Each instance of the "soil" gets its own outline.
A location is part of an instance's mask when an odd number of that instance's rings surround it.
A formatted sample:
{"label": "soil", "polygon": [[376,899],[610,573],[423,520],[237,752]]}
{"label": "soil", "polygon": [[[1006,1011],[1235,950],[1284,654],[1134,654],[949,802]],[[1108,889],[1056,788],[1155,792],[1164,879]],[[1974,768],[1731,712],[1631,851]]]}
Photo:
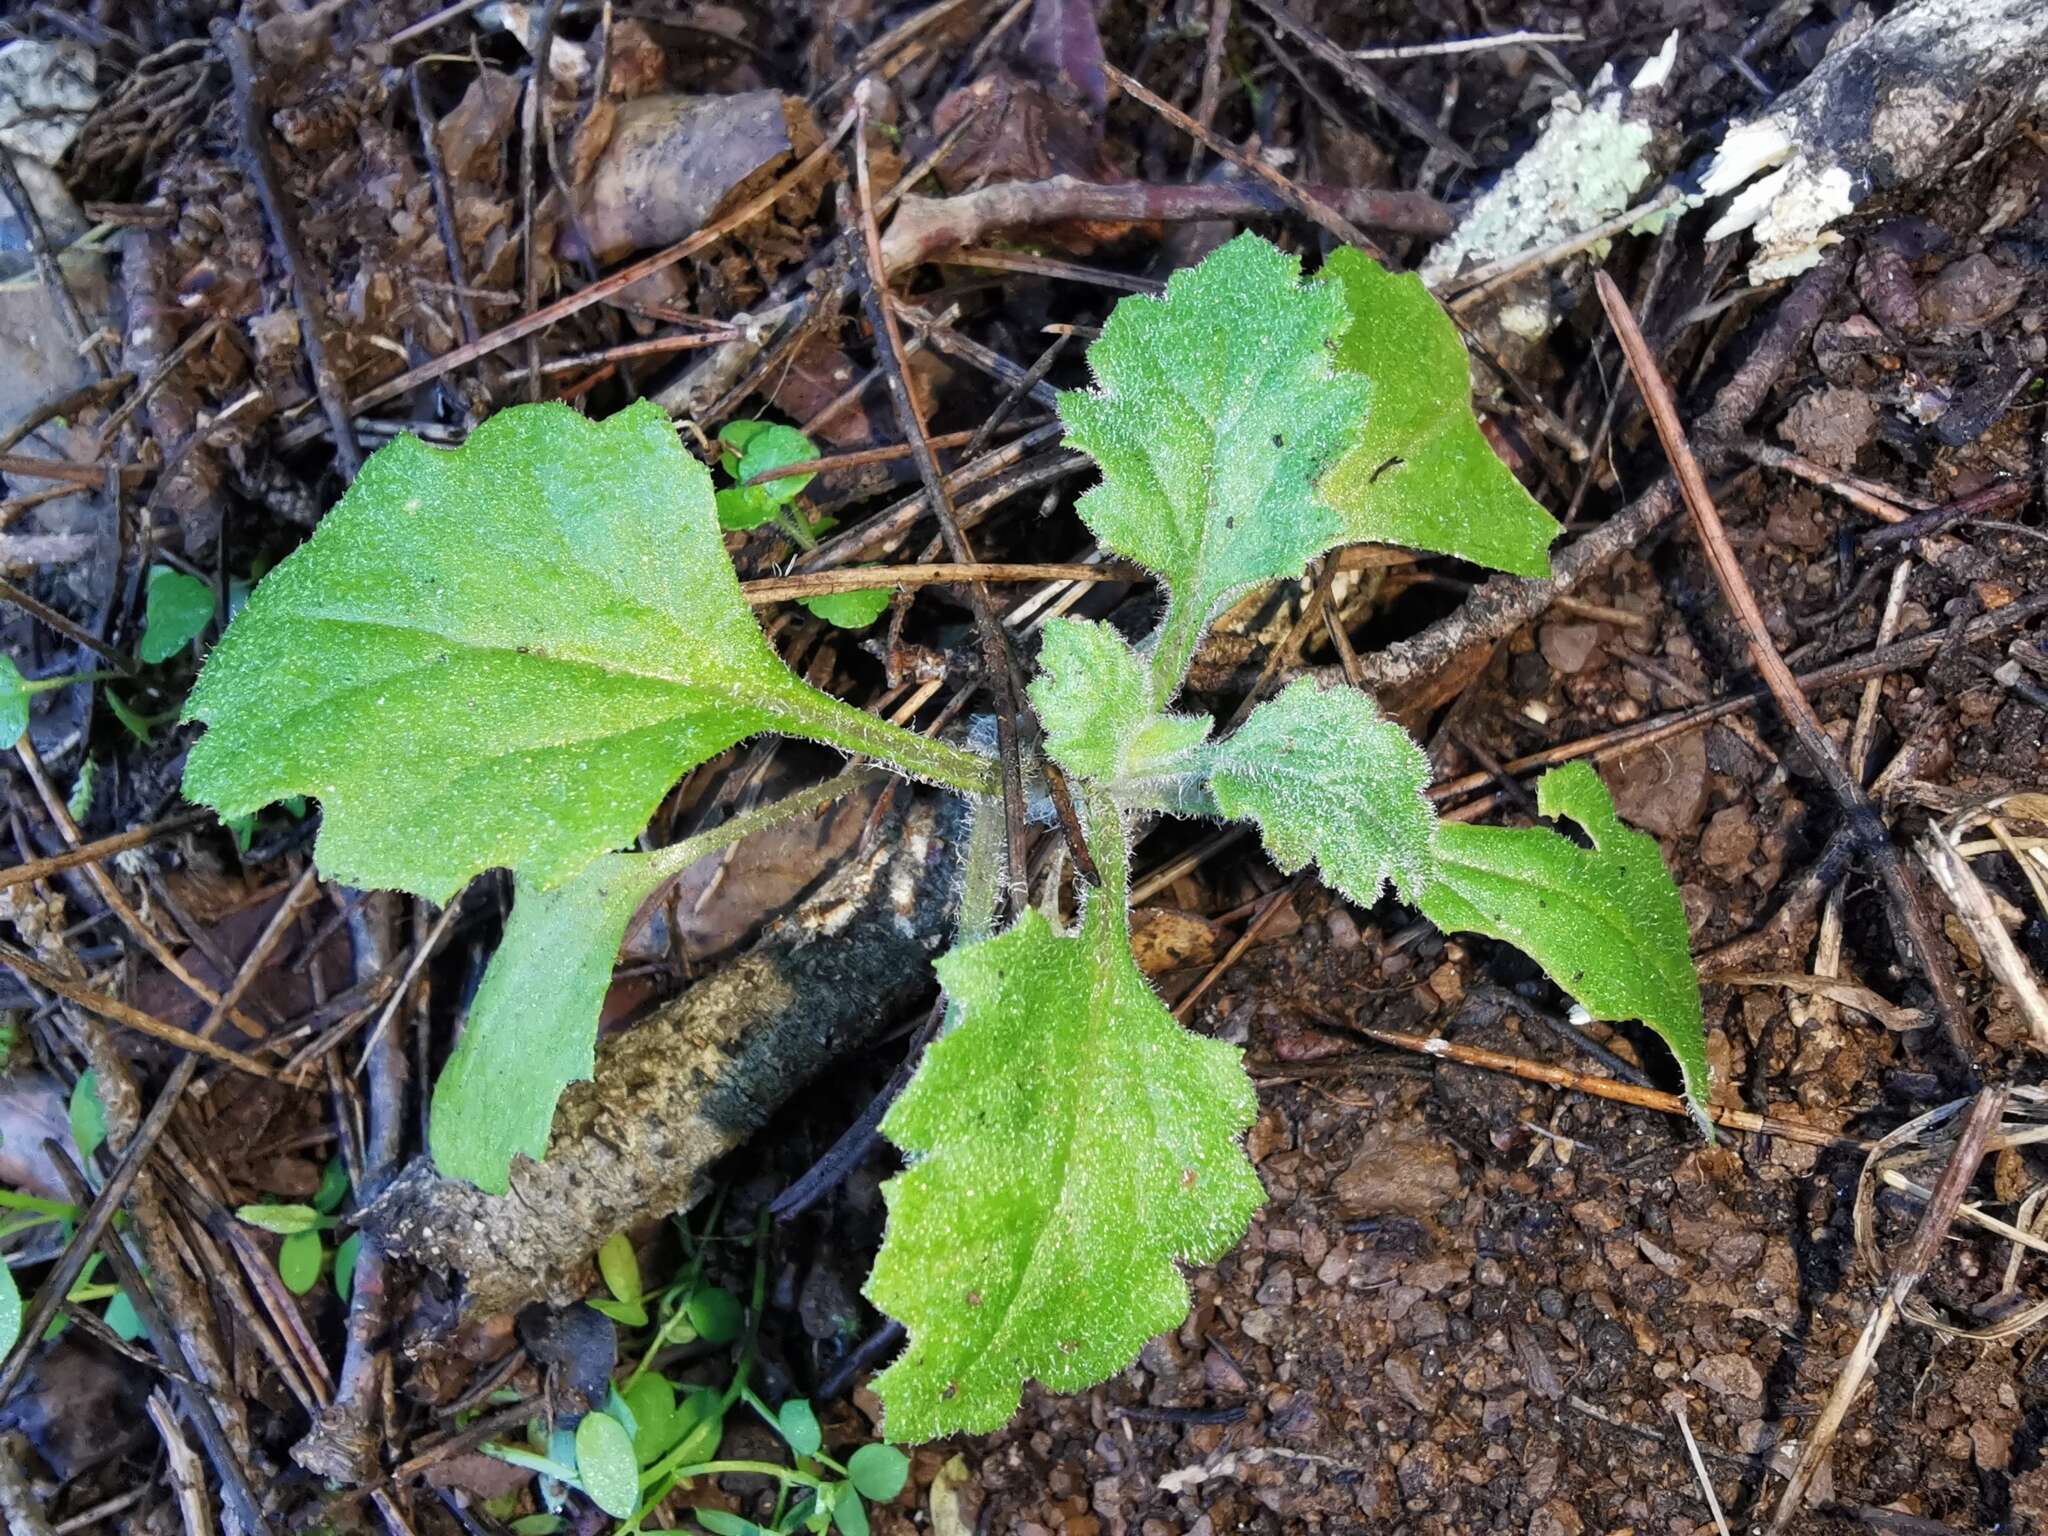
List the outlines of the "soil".
{"label": "soil", "polygon": [[[405,1],[225,7],[16,7],[0,55],[0,98],[25,100],[8,48],[61,48],[92,88],[52,169],[15,140],[52,246],[106,228],[60,266],[80,335],[17,218],[0,249],[0,429],[8,434],[0,643],[35,678],[134,653],[152,564],[238,587],[300,543],[345,485],[336,421],[369,453],[400,429],[452,443],[494,408],[545,396],[600,414],[652,395],[703,439],[749,416],[803,423],[828,454],[901,442],[848,268],[857,201],[826,141],[868,72],[874,188],[934,197],[1049,178],[1237,185],[1241,175],[1107,82],[1113,64],[1294,185],[1402,194],[1373,233],[1402,268],[1535,142],[1553,105],[1625,81],[1677,31],[1670,85],[1632,106],[1673,174],[1893,8],[1738,0],[1286,5],[1285,15],[1338,50],[1527,30],[1553,40],[1373,61],[1406,126],[1253,0],[982,0],[456,8]],[[1756,706],[1597,760],[1624,819],[1658,837],[1692,924],[1718,1101],[1778,1127],[1706,1141],[1689,1119],[1385,1044],[1392,1032],[1675,1090],[1670,1055],[1640,1026],[1572,1023],[1567,999],[1508,947],[1438,934],[1392,897],[1363,911],[1202,826],[1165,826],[1139,845],[1139,955],[1170,1003],[1205,985],[1188,1026],[1244,1049],[1261,1108],[1247,1144],[1269,1199],[1241,1245],[1189,1276],[1190,1318],[1107,1384],[1067,1398],[1032,1389],[1008,1428],[917,1449],[905,1492],[872,1515],[883,1535],[1214,1536],[1238,1532],[1703,1534],[1764,1526],[1925,1206],[1879,1183],[1866,1244],[1855,1227],[1868,1143],[1986,1084],[2039,1084],[2023,1003],[1977,933],[1936,899],[1937,928],[1961,976],[1973,1060],[1960,1061],[1866,856],[1834,857],[1844,812],[1775,710]],[[262,941],[308,867],[315,824],[273,809],[237,840],[178,800],[190,653],[135,680],[44,695],[4,788],[16,863],[68,846],[61,800],[94,762],[76,835],[137,845],[0,889],[10,945],[180,1030],[213,1011],[170,966],[218,990],[257,957],[237,1006],[316,1067],[312,1086],[202,1073],[127,1206],[200,1379],[276,1528],[495,1535],[542,1509],[532,1474],[446,1445],[471,1410],[560,1401],[616,1337],[564,1339],[570,1312],[465,1310],[459,1279],[432,1267],[372,1260],[373,1302],[286,1293],[238,1205],[310,1200],[337,1151],[369,1187],[423,1179],[425,1084],[446,1057],[509,905],[510,881],[486,875],[450,916],[313,882],[274,950]],[[1717,466],[1716,497],[1774,643],[1799,672],[1938,633],[1873,683],[1864,778],[1899,848],[1943,824],[2020,841],[1970,859],[2023,966],[2048,974],[2048,876],[2018,851],[2048,831],[2048,508],[2048,139],[2019,103],[1941,178],[1889,193],[1843,226],[1839,290]],[[1875,1363],[1794,1531],[2048,1531],[2048,1379],[2041,1251],[1958,1221]],[[1527,821],[1531,756],[1756,688],[1746,638],[1681,517],[1601,567],[1504,641],[1486,637],[1390,703],[1426,745],[1450,815]],[[1004,231],[890,275],[917,344],[908,379],[936,434],[1013,415],[998,443],[1043,426],[1018,381],[1059,330],[1090,337],[1111,308],[1248,226],[1311,256],[1331,242],[1312,220],[1250,204],[1244,219],[1100,218]],[[143,1406],[175,1385],[152,1347],[110,1333],[94,1299],[0,1405],[0,1504],[16,1531],[239,1530],[213,1438]],[[1606,525],[1665,469],[1577,255],[1536,274],[1555,327],[1512,338],[1485,305],[1470,312],[1513,376],[1477,369],[1489,438],[1573,538]],[[703,975],[808,942],[830,882],[905,821],[888,792],[690,876],[630,933],[605,1017],[616,1060],[665,1054],[616,1048]],[[861,1293],[895,1154],[858,1134],[819,1197],[760,1245],[766,1306],[749,1331],[762,1396],[811,1395],[836,1446],[877,1433],[868,1372],[892,1342]],[[713,1277],[745,1296],[765,1210],[849,1131],[921,1037],[929,991],[877,983],[889,1016],[826,1032],[715,1167],[619,1182],[682,1200]],[[0,1089],[0,1176],[11,1189],[70,1199],[50,1153],[81,1071],[96,1070],[116,1147],[171,1077],[178,1052],[59,1005],[20,968],[0,993],[15,1043]],[[1621,235],[1593,253],[1632,301],[1693,424],[1801,282],[1750,287],[1743,236],[1709,242],[1700,212],[1660,236]],[[855,701],[932,723],[980,673],[967,593],[936,585],[868,632],[838,631],[789,605],[760,610],[786,660]],[[1194,675],[1215,710],[1310,667],[1341,676],[1310,577],[1227,615]],[[1365,653],[1463,615],[1484,572],[1438,558],[1341,575],[1330,599],[1347,644]],[[917,481],[901,455],[828,468],[807,496],[838,528],[814,564],[945,558],[931,528],[883,516]],[[974,530],[981,560],[1071,561],[1093,549],[1050,434]],[[656,844],[818,778],[828,755],[750,743],[693,772],[655,817]],[[780,186],[767,207],[653,275],[509,343],[501,329]],[[2032,1232],[2048,1165],[2032,1143],[1996,1150],[1968,1198]],[[2010,485],[1990,509],[1892,544],[1847,483],[1917,513]],[[532,182],[524,155],[530,28],[546,10],[561,40]],[[336,1473],[292,1458],[331,1393],[365,1416]],[[667,1207],[630,1213],[643,1269],[668,1276],[684,1262]],[[737,1474],[690,1489],[682,1504],[767,1515],[766,1484]],[[745,578],[805,563],[772,527],[728,541]],[[1810,992],[1824,899],[1839,896],[1841,991]],[[8,1252],[27,1297],[70,1241],[45,1227]],[[1857,735],[1862,679],[1812,695],[1838,749]],[[668,1362],[679,1380],[723,1385],[734,1350],[699,1345]],[[1072,611],[1142,618],[1150,587],[1104,583]],[[257,95],[233,83],[220,23],[246,27]],[[1947,1150],[1932,1136],[1888,1164],[1931,1187]],[[777,1456],[772,1436],[734,1419],[724,1457]],[[1055,388],[1086,382],[1077,340],[1042,375]],[[307,329],[325,336],[331,399],[308,358]],[[594,1536],[611,1524],[578,1502],[563,1526]],[[92,466],[51,486],[26,458]],[[287,257],[265,179],[296,227]],[[274,1050],[235,1022],[223,1043]]]}

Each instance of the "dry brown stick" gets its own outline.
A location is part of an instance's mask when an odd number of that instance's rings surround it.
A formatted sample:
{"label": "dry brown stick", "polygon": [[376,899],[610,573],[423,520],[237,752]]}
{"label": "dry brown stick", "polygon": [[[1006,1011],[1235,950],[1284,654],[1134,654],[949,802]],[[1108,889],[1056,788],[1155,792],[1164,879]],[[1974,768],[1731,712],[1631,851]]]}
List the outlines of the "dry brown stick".
{"label": "dry brown stick", "polygon": [[[853,141],[861,249],[866,269],[863,295],[878,355],[903,436],[912,449],[929,506],[936,516],[954,563],[975,563],[976,557],[964,531],[903,368],[903,342],[890,299],[874,214],[866,143],[867,89],[865,83],[856,92],[857,129]],[[1018,718],[1023,704],[1014,686],[1007,638],[998,622],[986,583],[977,581],[967,584],[990,688],[997,703],[996,718],[1006,826],[1006,883],[1024,869],[1027,829]],[[1084,848],[1074,849],[1077,864],[1086,865],[1088,857]]]}
{"label": "dry brown stick", "polygon": [[1260,159],[1244,153],[1114,66],[1104,65],[1108,79],[1169,124],[1192,137],[1215,154],[1270,187],[1288,206],[1317,224],[1345,243],[1382,257],[1384,253],[1358,227],[1337,210]]}
{"label": "dry brown stick", "polygon": [[1197,1004],[1255,943],[1263,932],[1293,900],[1307,877],[1300,874],[1269,897],[1247,924],[1242,933],[1184,997],[1173,1008],[1174,1017],[1185,1022]]}
{"label": "dry brown stick", "polygon": [[2009,481],[1994,484],[1884,527],[1867,531],[1857,540],[1859,552],[1900,544],[1907,544],[1933,535],[1970,518],[1988,515],[2023,503],[2031,493],[2031,487],[2025,482]]}
{"label": "dry brown stick", "polygon": [[111,372],[102,340],[90,327],[51,247],[43,222],[15,167],[11,151],[0,146],[0,189],[19,220],[41,282],[78,354],[89,357],[95,371],[105,380]]}
{"label": "dry brown stick", "polygon": [[[871,464],[896,461],[914,455],[909,444],[889,444],[881,446],[825,455],[764,470],[742,482],[742,486],[753,486],[782,478],[862,467]],[[931,435],[927,441],[933,450],[954,448],[973,442],[977,429]]]}
{"label": "dry brown stick", "polygon": [[1792,452],[1761,441],[1745,439],[1729,445],[1738,453],[1761,466],[1779,469],[1836,494],[1860,510],[1889,524],[1906,522],[1913,510],[1927,511],[1934,505],[1925,499],[1830,469]]}
{"label": "dry brown stick", "polygon": [[281,255],[301,324],[303,347],[317,395],[334,436],[337,460],[345,480],[353,481],[363,460],[345,394],[326,350],[327,315],[324,297],[308,264],[296,216],[278,176],[269,145],[265,117],[258,104],[254,60],[248,32],[223,18],[212,25],[213,40],[231,67],[235,113],[247,166]]}
{"label": "dry brown stick", "polygon": [[[1180,185],[1141,182],[1093,183],[1066,175],[1039,181],[1004,183],[945,198],[906,197],[883,242],[884,258],[892,274],[944,252],[975,244],[995,234],[1073,220],[1132,223],[1264,218],[1289,211],[1307,212],[1300,202],[1267,182],[1250,180]],[[1423,193],[1305,185],[1300,192],[1350,225],[1433,238],[1447,233],[1453,221],[1448,207]],[[1213,132],[1188,118],[1189,129],[1200,128],[1219,144]],[[1263,163],[1241,156],[1250,166]]]}
{"label": "dry brown stick", "polygon": [[0,599],[20,608],[56,632],[97,656],[109,666],[130,678],[136,676],[136,668],[131,661],[84,628],[9,581],[0,577]]}
{"label": "dry brown stick", "polygon": [[1972,1061],[1963,996],[1946,947],[1881,817],[1858,780],[1850,772],[1776,647],[1689,443],[1667,383],[1620,290],[1603,271],[1595,274],[1596,289],[1643,397],[1716,580],[1742,628],[1753,661],[1787,723],[1836,798],[1883,880],[1900,936],[1915,953],[1933,991],[1947,1037],[1967,1067]]}
{"label": "dry brown stick", "polygon": [[1341,76],[1349,84],[1385,111],[1415,136],[1468,171],[1477,165],[1473,157],[1373,70],[1347,54],[1295,17],[1277,0],[1252,0],[1253,4],[1274,23]]}
{"label": "dry brown stick", "polygon": [[[87,862],[83,866],[87,880],[128,931],[163,968],[193,994],[210,1005],[218,1004],[222,996],[194,974],[132,907],[113,880],[97,863]],[[75,849],[81,845],[80,832],[63,798],[57,794],[27,734],[16,743],[16,754],[37,790],[46,811],[66,842]],[[228,1016],[249,1037],[260,1040],[268,1034],[265,1024],[237,1009]]]}
{"label": "dry brown stick", "polygon": [[[1211,0],[1206,29],[1204,61],[1194,118],[1204,128],[1212,127],[1220,103],[1224,58],[1233,9],[1233,0]],[[1198,180],[1203,162],[1200,143],[1192,151],[1184,180],[1191,184]]]}
{"label": "dry brown stick", "polygon": [[[1470,651],[1498,643],[1541,614],[1557,596],[1565,595],[1658,529],[1681,508],[1675,481],[1667,477],[1629,506],[1561,552],[1553,561],[1553,576],[1542,582],[1503,576],[1482,583],[1455,613],[1414,636],[1361,659],[1367,685],[1378,692],[1400,688],[1449,670]],[[1711,454],[1715,442],[1733,433],[1760,407],[1765,393],[1820,320],[1846,274],[1846,262],[1837,251],[1806,276],[1780,305],[1764,334],[1700,419]]]}
{"label": "dry brown stick", "polygon": [[[1531,1081],[1689,1119],[1694,1111],[1681,1096],[1533,1061],[1503,1053],[1456,1043],[1438,1036],[1420,1036],[1354,1024],[1352,1030],[1381,1044],[1465,1066],[1510,1074]],[[1708,1105],[1705,1114],[1717,1125],[1747,1134],[1767,1134],[1809,1145],[1871,1149],[1873,1142],[1739,1109]]]}
{"label": "dry brown stick", "polygon": [[[1930,660],[1949,644],[1974,644],[2048,612],[2048,593],[2038,593],[1957,628],[1951,625],[1798,675],[1797,684],[1809,694]],[[1503,766],[1510,772],[1519,774],[1582,758],[1603,761],[1624,753],[1638,751],[1730,715],[1742,713],[1770,700],[1769,690],[1758,689],[1684,709],[1514,758]],[[1439,802],[1486,787],[1492,775],[1477,771],[1433,785],[1428,793]]]}
{"label": "dry brown stick", "polygon": [[1778,1536],[1800,1512],[1813,1481],[1830,1452],[1836,1436],[1907,1296],[1915,1289],[1939,1250],[2003,1114],[2007,1093],[2003,1086],[1982,1090],[1964,1122],[1953,1151],[1911,1241],[1840,1374],[1819,1417],[1815,1421],[1794,1472],[1782,1494],[1769,1528],[1770,1536]]}
{"label": "dry brown stick", "polygon": [[480,335],[453,212],[453,194],[438,140],[437,127],[428,109],[420,62],[413,63],[406,71],[435,207],[437,226],[449,271],[453,296],[465,343],[475,343]]}
{"label": "dry brown stick", "polygon": [[[85,464],[12,453],[0,454],[0,474],[63,482],[96,491],[104,485],[108,466],[99,463]],[[140,470],[124,469],[124,484],[131,475],[139,482]]]}
{"label": "dry brown stick", "polygon": [[0,963],[29,983],[57,995],[99,1017],[181,1049],[202,1055],[257,1077],[276,1078],[275,1070],[243,1054],[160,1020],[154,1016],[69,979],[10,944],[0,941]]}
{"label": "dry brown stick", "polygon": [[[334,1399],[292,1451],[294,1461],[321,1476],[358,1485],[372,1481],[378,1470],[380,1387],[391,1367],[387,1287],[391,1274],[379,1239],[366,1237],[357,1256],[350,1301],[345,1355]],[[381,1024],[364,1048],[369,1104],[358,1203],[371,1199],[398,1167],[404,1151],[405,1111],[409,1075],[404,1037]],[[390,963],[395,899],[378,892],[362,905],[350,922],[356,980],[361,983],[381,974]],[[410,971],[392,998],[392,1007],[410,992]],[[433,950],[437,935],[430,935],[416,947],[421,956]],[[453,903],[442,913],[443,923],[460,903]]]}
{"label": "dry brown stick", "polygon": [[[73,1248],[101,1248],[162,1361],[168,1366],[184,1411],[200,1435],[243,1536],[267,1536],[269,1528],[239,1457],[209,1396],[191,1385],[196,1375],[179,1333],[159,1306],[124,1235],[104,1223],[89,1237],[82,1226]],[[66,1150],[52,1139],[43,1143],[73,1202],[94,1207],[106,1200],[112,1177],[96,1199]],[[140,1131],[130,1144],[130,1154],[142,1138]],[[124,1152],[120,1165],[127,1165],[130,1155]],[[33,1343],[41,1328],[27,1338]]]}
{"label": "dry brown stick", "polygon": [[[580,289],[492,331],[474,343],[465,344],[370,389],[348,403],[349,412],[358,413],[392,399],[608,299],[650,275],[663,270],[713,244],[756,217],[827,162],[854,121],[849,111],[810,154],[786,174],[712,223],[680,241],[617,270]],[[286,448],[301,446],[319,434],[319,425],[313,422],[286,433],[279,443]]]}
{"label": "dry brown stick", "polygon": [[[535,212],[540,140],[544,131],[544,100],[551,88],[549,62],[562,0],[545,0],[531,34],[533,58],[523,103],[520,166],[524,308],[529,313],[539,308],[541,265],[535,246]],[[527,370],[530,401],[537,402],[541,399],[542,375],[538,338],[532,335],[527,338]]]}
{"label": "dry brown stick", "polygon": [[785,577],[759,579],[742,583],[742,592],[753,607],[830,594],[888,588],[916,588],[935,584],[1045,582],[1140,582],[1152,579],[1149,571],[1119,562],[1099,564],[978,562],[969,564],[925,564],[816,571]]}
{"label": "dry brown stick", "polygon": [[103,406],[135,381],[132,371],[91,382],[47,398],[28,411],[19,422],[0,435],[0,453],[11,451],[36,430],[59,417],[70,417],[91,406]]}

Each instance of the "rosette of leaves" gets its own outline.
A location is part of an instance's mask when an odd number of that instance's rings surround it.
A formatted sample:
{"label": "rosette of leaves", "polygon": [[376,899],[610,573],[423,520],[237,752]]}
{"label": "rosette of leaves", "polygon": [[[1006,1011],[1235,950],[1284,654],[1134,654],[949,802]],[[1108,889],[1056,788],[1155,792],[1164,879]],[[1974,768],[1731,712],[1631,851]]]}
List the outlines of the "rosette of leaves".
{"label": "rosette of leaves", "polygon": [[[1549,829],[1440,826],[1426,797],[1427,759],[1363,692],[1299,681],[1258,706],[1230,736],[1176,703],[1200,639],[1230,601],[1353,541],[1401,542],[1523,574],[1543,574],[1556,526],[1485,446],[1453,326],[1418,282],[1343,251],[1305,283],[1295,258],[1246,235],[1171,278],[1163,297],[1122,300],[1088,354],[1095,386],[1060,398],[1068,437],[1102,472],[1077,509],[1103,547],[1156,573],[1166,600],[1157,628],[1135,639],[1102,621],[1051,622],[1030,691],[1050,755],[1072,783],[1099,883],[1068,930],[1036,910],[989,937],[975,912],[937,969],[950,997],[947,1027],[882,1125],[908,1164],[886,1187],[890,1221],[868,1294],[908,1329],[906,1350],[876,1381],[894,1440],[998,1426],[1031,1378],[1068,1391],[1105,1379],[1186,1314],[1182,1264],[1211,1261],[1241,1235],[1262,1194],[1240,1143],[1256,1105],[1234,1050],[1181,1031],[1151,991],[1129,952],[1127,842],[1136,816],[1156,812],[1251,821],[1283,872],[1306,868],[1364,906],[1391,890],[1442,925],[1518,944],[1595,1017],[1645,1020],[1674,1047],[1696,1101],[1706,1086],[1699,1003],[1678,896],[1652,842],[1622,826],[1590,769],[1560,770],[1538,786],[1541,810],[1576,821],[1591,847]],[[211,727],[189,760],[187,792],[233,814],[295,792],[323,800],[322,869],[357,884],[394,884],[441,901],[481,868],[512,867],[518,899],[457,1051],[436,1090],[432,1149],[444,1170],[501,1191],[513,1155],[539,1156],[560,1087],[588,1071],[595,1019],[623,931],[640,902],[709,845],[621,853],[678,774],[743,737],[768,730],[834,743],[984,800],[994,785],[988,761],[899,732],[795,680],[760,637],[724,557],[709,479],[651,407],[592,424],[556,407],[515,407],[450,454],[404,440],[380,452],[310,543],[266,580],[215,651],[189,708]]]}

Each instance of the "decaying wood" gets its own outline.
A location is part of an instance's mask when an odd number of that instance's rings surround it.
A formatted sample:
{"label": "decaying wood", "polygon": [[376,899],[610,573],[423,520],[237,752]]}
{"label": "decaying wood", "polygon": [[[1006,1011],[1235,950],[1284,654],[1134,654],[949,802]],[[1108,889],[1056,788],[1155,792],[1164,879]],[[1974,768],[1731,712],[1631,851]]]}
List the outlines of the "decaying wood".
{"label": "decaying wood", "polygon": [[715,1160],[754,1134],[774,1111],[829,1063],[865,1046],[932,985],[929,960],[950,934],[964,821],[951,798],[919,795],[900,818],[742,958],[599,1048],[594,1079],[571,1086],[561,1101],[546,1162],[518,1161],[503,1198],[437,1175],[424,1160],[411,1165],[365,1213],[363,1224],[389,1254],[464,1275],[470,1305],[495,1312],[541,1297],[566,1302],[587,1292],[590,1256],[614,1231],[686,1204]]}
{"label": "decaying wood", "polygon": [[2048,100],[2048,7],[2037,0],[1913,0],[1858,33],[1846,22],[1826,59],[1802,82],[1773,103],[1771,111],[1729,130],[1702,185],[1709,196],[1743,189],[1708,236],[1715,238],[1751,227],[1759,244],[1749,275],[1759,282],[1803,270],[1843,237],[1837,227],[1846,216],[1894,192],[1926,186],[1966,155],[1994,148],[2010,136],[2025,113]]}

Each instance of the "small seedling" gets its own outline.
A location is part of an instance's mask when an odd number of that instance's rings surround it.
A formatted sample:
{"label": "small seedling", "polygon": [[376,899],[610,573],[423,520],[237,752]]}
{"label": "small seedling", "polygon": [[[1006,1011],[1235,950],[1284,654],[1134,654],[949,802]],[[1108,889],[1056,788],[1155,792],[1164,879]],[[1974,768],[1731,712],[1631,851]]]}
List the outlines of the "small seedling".
{"label": "small seedling", "polygon": [[[1578,824],[1591,848],[1553,830],[1439,824],[1427,798],[1428,760],[1363,692],[1294,682],[1220,740],[1208,715],[1175,709],[1199,641],[1228,604],[1351,542],[1399,543],[1540,577],[1557,527],[1490,451],[1471,409],[1466,357],[1451,322],[1418,281],[1341,250],[1307,283],[1295,258],[1248,234],[1171,278],[1163,297],[1123,299],[1088,354],[1096,387],[1060,397],[1068,439],[1102,471],[1077,510],[1103,547],[1157,575],[1165,600],[1158,626],[1135,642],[1102,621],[1048,624],[1031,695],[1099,877],[1070,932],[1036,909],[989,937],[1001,838],[976,835],[958,945],[938,962],[951,1020],[882,1126],[909,1163],[885,1188],[890,1221],[867,1294],[908,1328],[907,1349],[875,1382],[896,1441],[995,1428],[1013,1413],[1027,1378],[1075,1391],[1107,1378],[1187,1314],[1182,1263],[1213,1260],[1242,1234],[1264,1193],[1239,1141],[1257,1108],[1236,1049],[1182,1031],[1131,958],[1129,851],[1136,819],[1158,813],[1251,822],[1284,873],[1307,867],[1360,907],[1393,891],[1441,925],[1517,944],[1596,1019],[1643,1019],[1672,1046],[1696,1107],[1708,1086],[1700,1007],[1681,902],[1652,840],[1621,825],[1596,774],[1578,763],[1538,782],[1539,809]],[[377,453],[317,533],[263,582],[209,659],[187,711],[210,727],[188,758],[186,793],[232,817],[295,793],[322,800],[321,872],[354,887],[399,887],[441,904],[483,869],[513,870],[515,906],[432,1104],[430,1147],[442,1171],[502,1194],[515,1156],[542,1157],[561,1089],[591,1072],[598,1014],[627,922],[658,888],[705,853],[832,797],[829,783],[657,853],[626,852],[679,776],[745,738],[770,732],[834,745],[971,798],[986,829],[999,777],[988,757],[894,728],[791,675],[755,625],[725,552],[711,482],[659,408],[644,402],[598,423],[559,406],[518,406],[487,421],[453,453],[403,437]],[[845,1482],[779,1471],[813,1528],[862,1524],[852,1461]],[[736,476],[770,441],[755,424],[726,450]]]}
{"label": "small seedling", "polygon": [[140,661],[151,665],[162,664],[199,637],[213,618],[216,604],[213,590],[205,582],[168,566],[158,565],[150,569],[145,598],[145,626],[137,651]]}
{"label": "small seedling", "polygon": [[0,656],[0,746],[11,750],[20,740],[28,728],[32,698],[36,695],[106,678],[114,674],[98,671],[60,675],[37,679],[26,679],[11,656]]}
{"label": "small seedling", "polygon": [[[328,1254],[321,1234],[335,1230],[342,1222],[334,1215],[350,1189],[346,1173],[339,1159],[331,1159],[325,1168],[312,1204],[252,1204],[239,1207],[235,1213],[242,1222],[282,1236],[277,1259],[278,1276],[293,1294],[304,1295],[317,1283]],[[335,1287],[342,1300],[348,1299],[361,1238],[360,1233],[352,1235],[335,1248]]]}
{"label": "small seedling", "polygon": [[[783,466],[811,461],[819,456],[815,445],[794,427],[749,420],[729,423],[719,434],[720,463],[737,483],[716,493],[714,500],[721,528],[745,531],[773,521],[802,549],[814,548],[817,535],[834,526],[830,519],[810,517],[798,499],[813,477],[811,472],[760,480]],[[837,627],[856,630],[871,626],[889,604],[892,593],[884,589],[829,594],[800,600],[802,607]]]}

